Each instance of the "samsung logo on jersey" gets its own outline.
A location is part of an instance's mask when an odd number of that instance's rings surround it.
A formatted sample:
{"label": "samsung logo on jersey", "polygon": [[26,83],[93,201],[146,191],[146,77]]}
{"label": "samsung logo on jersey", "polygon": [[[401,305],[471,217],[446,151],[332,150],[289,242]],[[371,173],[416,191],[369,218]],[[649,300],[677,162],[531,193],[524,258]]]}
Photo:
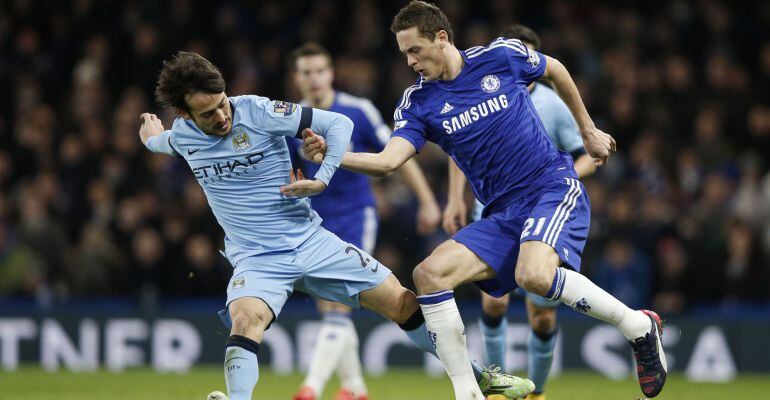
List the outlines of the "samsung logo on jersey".
{"label": "samsung logo on jersey", "polygon": [[509,106],[508,100],[505,94],[502,94],[496,97],[491,98],[462,112],[448,120],[445,120],[441,123],[447,134],[451,134],[467,126],[480,119],[488,116]]}

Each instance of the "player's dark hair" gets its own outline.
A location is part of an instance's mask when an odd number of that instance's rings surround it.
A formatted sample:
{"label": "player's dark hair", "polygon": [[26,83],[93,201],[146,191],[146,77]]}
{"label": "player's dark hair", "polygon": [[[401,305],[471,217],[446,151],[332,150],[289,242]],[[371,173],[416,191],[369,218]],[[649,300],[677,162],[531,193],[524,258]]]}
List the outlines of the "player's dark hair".
{"label": "player's dark hair", "polygon": [[289,67],[292,71],[296,70],[296,63],[298,59],[302,57],[315,56],[320,55],[326,57],[331,67],[333,64],[333,60],[330,52],[326,48],[319,44],[315,42],[306,42],[301,46],[297,49],[293,50],[289,57]]}
{"label": "player's dark hair", "polygon": [[399,13],[395,16],[391,25],[391,32],[396,33],[413,27],[417,27],[419,33],[430,40],[434,40],[437,32],[442,30],[446,31],[449,42],[453,44],[453,32],[447,16],[434,4],[418,0],[414,0],[399,10]]}
{"label": "player's dark hair", "polygon": [[535,32],[535,31],[528,27],[520,24],[515,24],[510,26],[502,32],[502,36],[509,39],[518,39],[524,42],[528,43],[532,45],[534,50],[538,50],[541,45],[541,41],[539,37]]}
{"label": "player's dark hair", "polygon": [[189,95],[199,92],[210,94],[216,94],[224,92],[226,85],[221,73],[212,63],[197,53],[180,51],[169,59],[164,61],[159,75],[155,92],[155,98],[158,104],[163,107],[172,107],[189,113],[190,109],[185,99]]}

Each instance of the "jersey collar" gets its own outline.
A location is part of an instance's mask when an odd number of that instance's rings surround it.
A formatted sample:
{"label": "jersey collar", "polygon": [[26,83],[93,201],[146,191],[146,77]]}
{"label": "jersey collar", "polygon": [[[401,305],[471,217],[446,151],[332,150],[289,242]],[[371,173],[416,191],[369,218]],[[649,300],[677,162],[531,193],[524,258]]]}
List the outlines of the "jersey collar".
{"label": "jersey collar", "polygon": [[459,74],[455,78],[451,80],[435,80],[436,84],[447,87],[452,87],[458,84],[464,77],[467,73],[468,68],[470,63],[468,58],[464,51],[458,50],[464,62],[464,64],[461,69]]}

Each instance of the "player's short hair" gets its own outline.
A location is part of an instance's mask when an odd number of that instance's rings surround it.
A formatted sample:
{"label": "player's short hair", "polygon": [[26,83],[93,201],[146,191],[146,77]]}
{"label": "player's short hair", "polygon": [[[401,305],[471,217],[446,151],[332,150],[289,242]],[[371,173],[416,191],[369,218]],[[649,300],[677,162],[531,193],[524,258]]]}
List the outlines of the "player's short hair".
{"label": "player's short hair", "polygon": [[394,18],[391,26],[391,30],[394,34],[413,27],[417,27],[419,34],[431,40],[434,40],[437,32],[443,30],[447,32],[449,42],[453,44],[453,33],[450,22],[445,14],[434,4],[418,0],[413,0],[401,9]]}
{"label": "player's short hair", "polygon": [[296,69],[296,63],[299,58],[303,57],[320,55],[325,57],[329,61],[329,66],[333,66],[333,59],[330,52],[326,48],[319,44],[315,42],[306,42],[301,46],[297,49],[293,50],[289,57],[289,66],[290,70],[295,71]]}
{"label": "player's short hair", "polygon": [[155,90],[155,98],[158,104],[163,107],[172,107],[189,113],[190,109],[185,99],[189,95],[199,92],[210,94],[216,94],[224,92],[226,85],[220,70],[205,58],[196,53],[180,51],[169,59],[164,61],[160,72]]}
{"label": "player's short hair", "polygon": [[503,31],[502,36],[509,39],[518,39],[524,42],[530,43],[533,47],[534,50],[539,50],[541,45],[541,41],[539,37],[534,30],[524,25],[519,24],[515,24],[510,26]]}

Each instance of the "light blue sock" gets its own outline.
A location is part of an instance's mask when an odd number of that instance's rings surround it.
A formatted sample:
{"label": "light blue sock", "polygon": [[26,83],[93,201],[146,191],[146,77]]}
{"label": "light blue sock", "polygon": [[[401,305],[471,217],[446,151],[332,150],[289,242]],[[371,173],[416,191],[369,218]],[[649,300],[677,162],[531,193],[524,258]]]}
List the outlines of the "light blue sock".
{"label": "light blue sock", "polygon": [[[436,351],[429,337],[425,323],[423,322],[418,328],[411,330],[404,330],[407,335],[416,346],[422,350],[429,353],[438,358]],[[482,369],[479,365],[472,361],[471,362],[476,380],[479,381],[482,379],[481,373]]]}
{"label": "light blue sock", "polygon": [[552,363],[553,356],[553,352],[556,342],[557,331],[553,331],[547,339],[543,339],[530,330],[528,338],[528,370],[529,378],[535,385],[535,393],[542,393],[546,384]]}
{"label": "light blue sock", "polygon": [[251,339],[238,335],[231,335],[226,344],[224,370],[229,400],[251,400],[252,396],[252,392],[258,380],[259,374],[257,355],[259,344]]}
{"label": "light blue sock", "polygon": [[483,317],[480,323],[480,326],[484,342],[488,364],[493,364],[500,367],[502,371],[507,371],[506,367],[507,331],[508,323],[507,318],[503,317],[497,326],[491,327]]}

